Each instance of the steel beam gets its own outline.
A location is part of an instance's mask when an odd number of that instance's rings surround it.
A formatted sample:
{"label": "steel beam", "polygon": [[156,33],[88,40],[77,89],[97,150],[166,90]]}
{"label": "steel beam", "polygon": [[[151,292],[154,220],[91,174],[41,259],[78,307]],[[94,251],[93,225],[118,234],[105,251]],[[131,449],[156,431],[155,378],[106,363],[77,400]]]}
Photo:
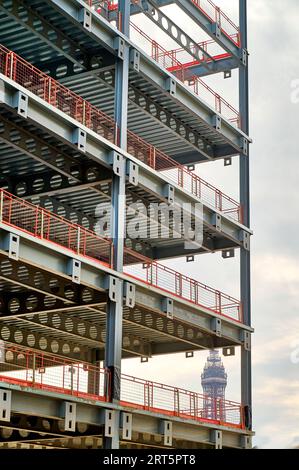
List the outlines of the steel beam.
{"label": "steel beam", "polygon": [[[240,59],[240,49],[227,35],[223,34],[219,36],[215,34],[215,27],[216,21],[207,15],[190,0],[175,0],[174,3],[178,5],[188,16],[192,18],[195,23],[199,26],[214,40],[225,50],[233,55],[236,59]],[[158,6],[162,6],[170,2],[163,0],[151,0]]]}
{"label": "steel beam", "polygon": [[[117,294],[115,299],[108,301],[107,310],[107,318],[105,356],[105,366],[110,372],[110,399],[117,402],[120,400],[121,392],[121,349],[123,321],[122,282],[117,285]],[[126,162],[122,155],[118,156],[114,153],[114,158],[119,158],[119,164],[118,173],[113,175],[112,186],[111,217],[111,225],[113,241],[113,266],[116,271],[123,272],[125,228],[126,167]],[[116,127],[116,142],[121,149],[127,150],[127,124],[128,102],[129,58],[129,48],[124,39],[118,38],[118,57],[116,60],[116,71],[115,84],[114,107]],[[118,11],[119,21],[118,26],[125,36],[129,38],[130,6],[130,0],[119,0],[118,5]],[[115,449],[119,448],[119,413],[116,411],[115,422],[115,428],[112,433],[111,437],[104,437],[103,446],[107,449]]]}
{"label": "steel beam", "polygon": [[[159,7],[175,3],[175,0],[152,0],[150,1],[144,0],[141,2],[135,3],[131,3],[131,16],[137,14],[143,13],[157,25],[164,32],[165,32],[187,52],[196,59],[202,54],[205,59],[201,65],[196,65],[186,68],[191,71],[195,75],[201,77],[232,70],[240,66],[239,54],[234,57],[216,60],[202,48],[199,43],[198,45],[168,17],[165,14]],[[117,19],[116,11],[111,10],[105,17],[112,21]],[[187,38],[187,45],[185,39],[182,41],[182,37]],[[173,30],[178,33],[174,35]],[[163,23],[161,18],[165,18]],[[215,38],[213,32],[212,38]],[[208,64],[205,60],[209,60]],[[175,71],[173,75],[177,75]]]}
{"label": "steel beam", "polygon": [[[223,73],[239,68],[239,64],[236,59],[231,57],[220,59],[213,62],[212,66],[208,70],[202,63],[195,63],[189,66],[184,67],[191,72],[193,76],[194,75],[198,77],[202,77],[209,76],[213,74]],[[176,71],[171,72],[176,75],[180,73]]]}
{"label": "steel beam", "polygon": [[[0,335],[2,342],[5,337],[10,343],[28,347],[37,350],[35,351],[47,352],[51,354],[56,354],[62,357],[85,362],[90,362],[91,358],[91,354],[90,347],[83,345],[78,336],[74,338],[71,334],[67,340],[60,339],[57,334],[43,333],[30,329],[30,324],[28,328],[20,327],[8,324],[4,321],[0,321]],[[21,365],[22,369],[25,366],[29,368],[29,364],[25,364],[20,361],[18,354],[10,352],[9,359],[5,359],[5,364],[1,364],[1,368],[8,366],[8,368],[18,369]],[[45,327],[42,323],[41,327]],[[47,326],[43,329],[47,330]]]}
{"label": "steel beam", "polygon": [[[247,0],[239,0],[240,31],[242,44],[247,56],[247,66],[240,68],[239,75],[239,95],[241,118],[244,132],[249,133],[249,86],[248,63],[248,56],[247,49],[248,45],[247,34]],[[252,430],[252,388],[251,365],[251,351],[247,350],[243,347],[241,353],[241,393],[242,403],[245,407],[245,413],[246,425],[248,429]],[[240,267],[240,282],[241,300],[243,305],[244,323],[251,327],[251,280],[250,251],[241,248]],[[249,150],[247,155],[240,154],[240,199],[244,209],[244,224],[250,228],[250,175]]]}
{"label": "steel beam", "polygon": [[[12,410],[13,416],[18,416],[14,424],[6,423],[2,427],[28,431],[36,431],[59,438],[66,434],[70,438],[74,437],[74,433],[67,433],[62,430],[63,423],[61,419],[61,406],[64,400],[65,396],[44,391],[31,389],[25,386],[21,392],[18,386],[2,382],[1,387],[12,391]],[[90,401],[68,395],[68,399],[77,404],[77,424],[75,436],[102,436],[102,429],[103,423],[101,411],[106,409],[124,411],[128,411],[128,409],[115,404],[96,401],[92,405]],[[167,415],[167,420],[172,421],[172,434],[174,440],[189,442],[197,446],[208,443],[213,446],[211,431],[216,428],[214,423],[186,420],[175,416]],[[157,435],[161,436],[160,427],[161,422],[166,416],[162,414],[145,411],[137,408],[131,410],[133,414],[132,431],[132,442],[142,442],[153,447],[157,444]],[[216,427],[223,432],[223,447],[243,448],[242,442],[244,438],[253,434],[248,431],[223,426],[220,424]],[[151,435],[156,435],[156,441],[152,440]]]}
{"label": "steel beam", "polygon": [[[197,130],[181,119],[174,113],[140,90],[134,85],[129,83],[129,95],[128,103],[136,109],[142,109],[146,115],[157,122],[161,126],[165,128],[177,138],[188,142],[189,148],[193,147],[197,154],[197,161],[206,160],[207,157],[201,154],[202,143],[206,141]],[[64,77],[60,79],[60,82],[71,88],[73,79],[78,80],[83,80],[91,74],[107,86],[110,90],[114,90],[114,79],[115,73],[114,69],[110,69],[108,76],[106,73],[106,67],[104,66],[98,69],[93,67],[92,71],[81,72],[74,68],[69,68]],[[206,150],[209,159],[212,160],[215,152]],[[54,68],[52,77],[57,78],[55,74]],[[155,110],[153,114],[153,109]]]}
{"label": "steel beam", "polygon": [[[5,429],[6,432],[0,431],[0,438],[2,442],[16,440],[17,435],[19,435],[18,441],[36,440],[46,438],[44,439],[63,437],[74,437],[74,433],[70,432],[64,431],[64,422],[59,416],[58,412],[56,417],[36,416],[33,409],[26,415],[25,413],[13,414],[11,423],[6,423],[0,422],[1,430]],[[98,435],[102,433],[102,426],[99,424],[85,424],[78,423],[76,427],[75,435],[82,436]],[[36,435],[37,433],[41,434],[40,438]],[[9,430],[13,431],[15,432],[9,432]]]}
{"label": "steel beam", "polygon": [[210,64],[205,61],[208,60],[213,61],[213,57],[199,44],[194,40],[173,21],[161,10],[155,6],[155,1],[143,0],[142,3],[142,12],[157,26],[172,39],[178,44],[190,55],[197,59],[202,56],[204,57],[204,61],[203,65],[206,69],[210,69]]}

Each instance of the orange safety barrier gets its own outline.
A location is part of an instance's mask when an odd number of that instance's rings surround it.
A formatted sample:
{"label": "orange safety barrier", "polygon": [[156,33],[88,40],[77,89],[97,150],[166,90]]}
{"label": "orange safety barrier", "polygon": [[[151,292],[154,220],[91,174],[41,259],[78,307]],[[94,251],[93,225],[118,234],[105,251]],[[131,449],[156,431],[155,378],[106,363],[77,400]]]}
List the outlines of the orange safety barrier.
{"label": "orange safety barrier", "polygon": [[[80,255],[85,256],[112,268],[113,252],[112,240],[97,235],[92,231],[71,222],[66,219],[40,207],[36,206],[13,195],[0,188],[0,221],[6,225],[15,227],[38,238],[54,243]],[[228,318],[242,322],[242,309],[239,301],[221,292],[211,288],[172,269],[158,263],[126,247],[124,253],[124,272],[130,276],[143,282],[173,294],[192,303],[203,307]]]}
{"label": "orange safety barrier", "polygon": [[[0,365],[0,382],[67,395],[89,400],[110,401],[110,375],[108,370],[86,363],[79,363],[74,360],[62,358],[49,353],[45,353],[4,342],[0,345],[2,361]],[[232,401],[217,399],[184,389],[138,378],[121,373],[121,388],[120,405],[130,408],[143,410],[170,416],[174,416],[203,423],[212,423],[234,428],[245,429],[243,407],[239,404]]]}
{"label": "orange safety barrier", "polygon": [[[0,72],[32,92],[41,98],[105,138],[115,143],[118,141],[116,124],[113,119],[94,106],[27,62],[17,55],[0,45]],[[154,147],[132,132],[128,130],[127,136],[128,138],[127,151],[157,171],[167,170],[166,175],[169,179],[209,204],[238,221],[242,221],[242,213],[240,204],[211,185]]]}

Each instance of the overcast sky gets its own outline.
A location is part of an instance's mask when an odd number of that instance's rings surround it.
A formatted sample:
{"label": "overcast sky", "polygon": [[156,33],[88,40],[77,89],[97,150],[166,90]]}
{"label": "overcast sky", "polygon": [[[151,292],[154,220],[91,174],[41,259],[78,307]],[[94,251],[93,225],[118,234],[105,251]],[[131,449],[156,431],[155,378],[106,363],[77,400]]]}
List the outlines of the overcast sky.
{"label": "overcast sky", "polygon": [[[253,381],[255,445],[267,448],[282,448],[299,444],[299,360],[299,315],[299,272],[298,237],[299,177],[297,131],[299,103],[292,102],[292,88],[299,79],[299,66],[298,29],[299,5],[298,0],[248,0],[251,91],[251,136],[254,140],[251,150],[252,227],[255,234],[252,240],[252,311],[255,330],[253,357]],[[124,371],[133,374],[201,391],[200,376],[207,354],[198,351],[192,359],[185,359],[184,354],[151,359],[148,363],[142,364],[135,360],[124,361]],[[195,263],[186,265],[185,260],[180,261],[180,271],[192,276],[232,295],[238,295],[238,258],[223,261],[220,254],[197,256]],[[200,165],[196,172],[233,196],[238,196],[238,162],[236,158],[232,167],[224,168],[223,162]],[[233,358],[225,358],[224,362],[229,378],[227,399],[240,400],[240,363],[238,354]],[[218,92],[224,90],[224,96],[234,103],[237,95],[234,89],[235,76],[230,80],[211,79]],[[173,7],[167,7],[167,14],[185,27],[194,39],[200,39],[198,31],[190,22]],[[237,0],[215,0],[237,22]]]}

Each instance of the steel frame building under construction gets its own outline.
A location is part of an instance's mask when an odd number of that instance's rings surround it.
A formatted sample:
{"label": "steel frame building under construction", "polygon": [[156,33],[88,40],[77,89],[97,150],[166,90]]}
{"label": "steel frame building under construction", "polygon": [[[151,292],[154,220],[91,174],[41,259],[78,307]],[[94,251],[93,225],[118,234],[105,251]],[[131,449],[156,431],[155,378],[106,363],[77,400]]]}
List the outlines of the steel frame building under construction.
{"label": "steel frame building under construction", "polygon": [[[210,0],[121,0],[116,2],[84,0],[0,0],[0,354],[0,447],[61,448],[250,448],[252,436],[251,407],[250,237],[249,202],[249,166],[247,1],[239,0],[239,26],[235,25],[221,9]],[[206,396],[180,388],[179,372],[177,387],[125,375],[121,370],[122,359],[138,357],[145,361],[152,356],[181,352],[191,356],[195,350],[222,348],[228,356],[237,346],[241,352],[241,403],[211,398],[210,415],[202,413]],[[181,238],[175,237],[174,221],[169,221],[173,237],[155,236],[135,239],[123,236],[128,205],[142,202],[146,207],[155,202],[174,207],[202,202],[203,242],[187,250],[188,234]],[[162,264],[165,259],[220,252],[224,258],[230,258],[238,248],[240,252],[240,300],[204,285],[205,280],[192,279]],[[194,164],[221,160],[228,166],[233,156],[240,158],[239,203],[199,177],[193,170]],[[206,84],[205,76],[222,73],[228,79],[233,69],[239,72],[239,111]],[[197,30],[210,38],[198,44],[170,18],[162,7],[174,4],[190,17]],[[133,20],[140,14],[178,46],[171,50]],[[110,238],[97,230],[99,205],[106,208],[112,231]],[[161,217],[156,220],[156,233],[161,234],[164,221]],[[145,228],[151,223],[151,214],[142,218]],[[197,215],[191,210],[189,215],[194,227]]]}

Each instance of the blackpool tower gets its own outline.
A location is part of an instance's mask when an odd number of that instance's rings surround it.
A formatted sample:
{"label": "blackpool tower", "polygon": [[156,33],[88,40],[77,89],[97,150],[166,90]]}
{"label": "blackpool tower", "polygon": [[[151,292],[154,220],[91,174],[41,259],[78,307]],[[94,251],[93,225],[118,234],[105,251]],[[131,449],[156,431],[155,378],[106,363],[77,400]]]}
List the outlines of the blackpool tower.
{"label": "blackpool tower", "polygon": [[203,417],[209,419],[215,419],[225,421],[225,409],[224,405],[225,397],[225,391],[227,384],[227,375],[219,353],[217,350],[210,350],[210,352],[201,377],[201,382],[204,394],[203,407]]}

